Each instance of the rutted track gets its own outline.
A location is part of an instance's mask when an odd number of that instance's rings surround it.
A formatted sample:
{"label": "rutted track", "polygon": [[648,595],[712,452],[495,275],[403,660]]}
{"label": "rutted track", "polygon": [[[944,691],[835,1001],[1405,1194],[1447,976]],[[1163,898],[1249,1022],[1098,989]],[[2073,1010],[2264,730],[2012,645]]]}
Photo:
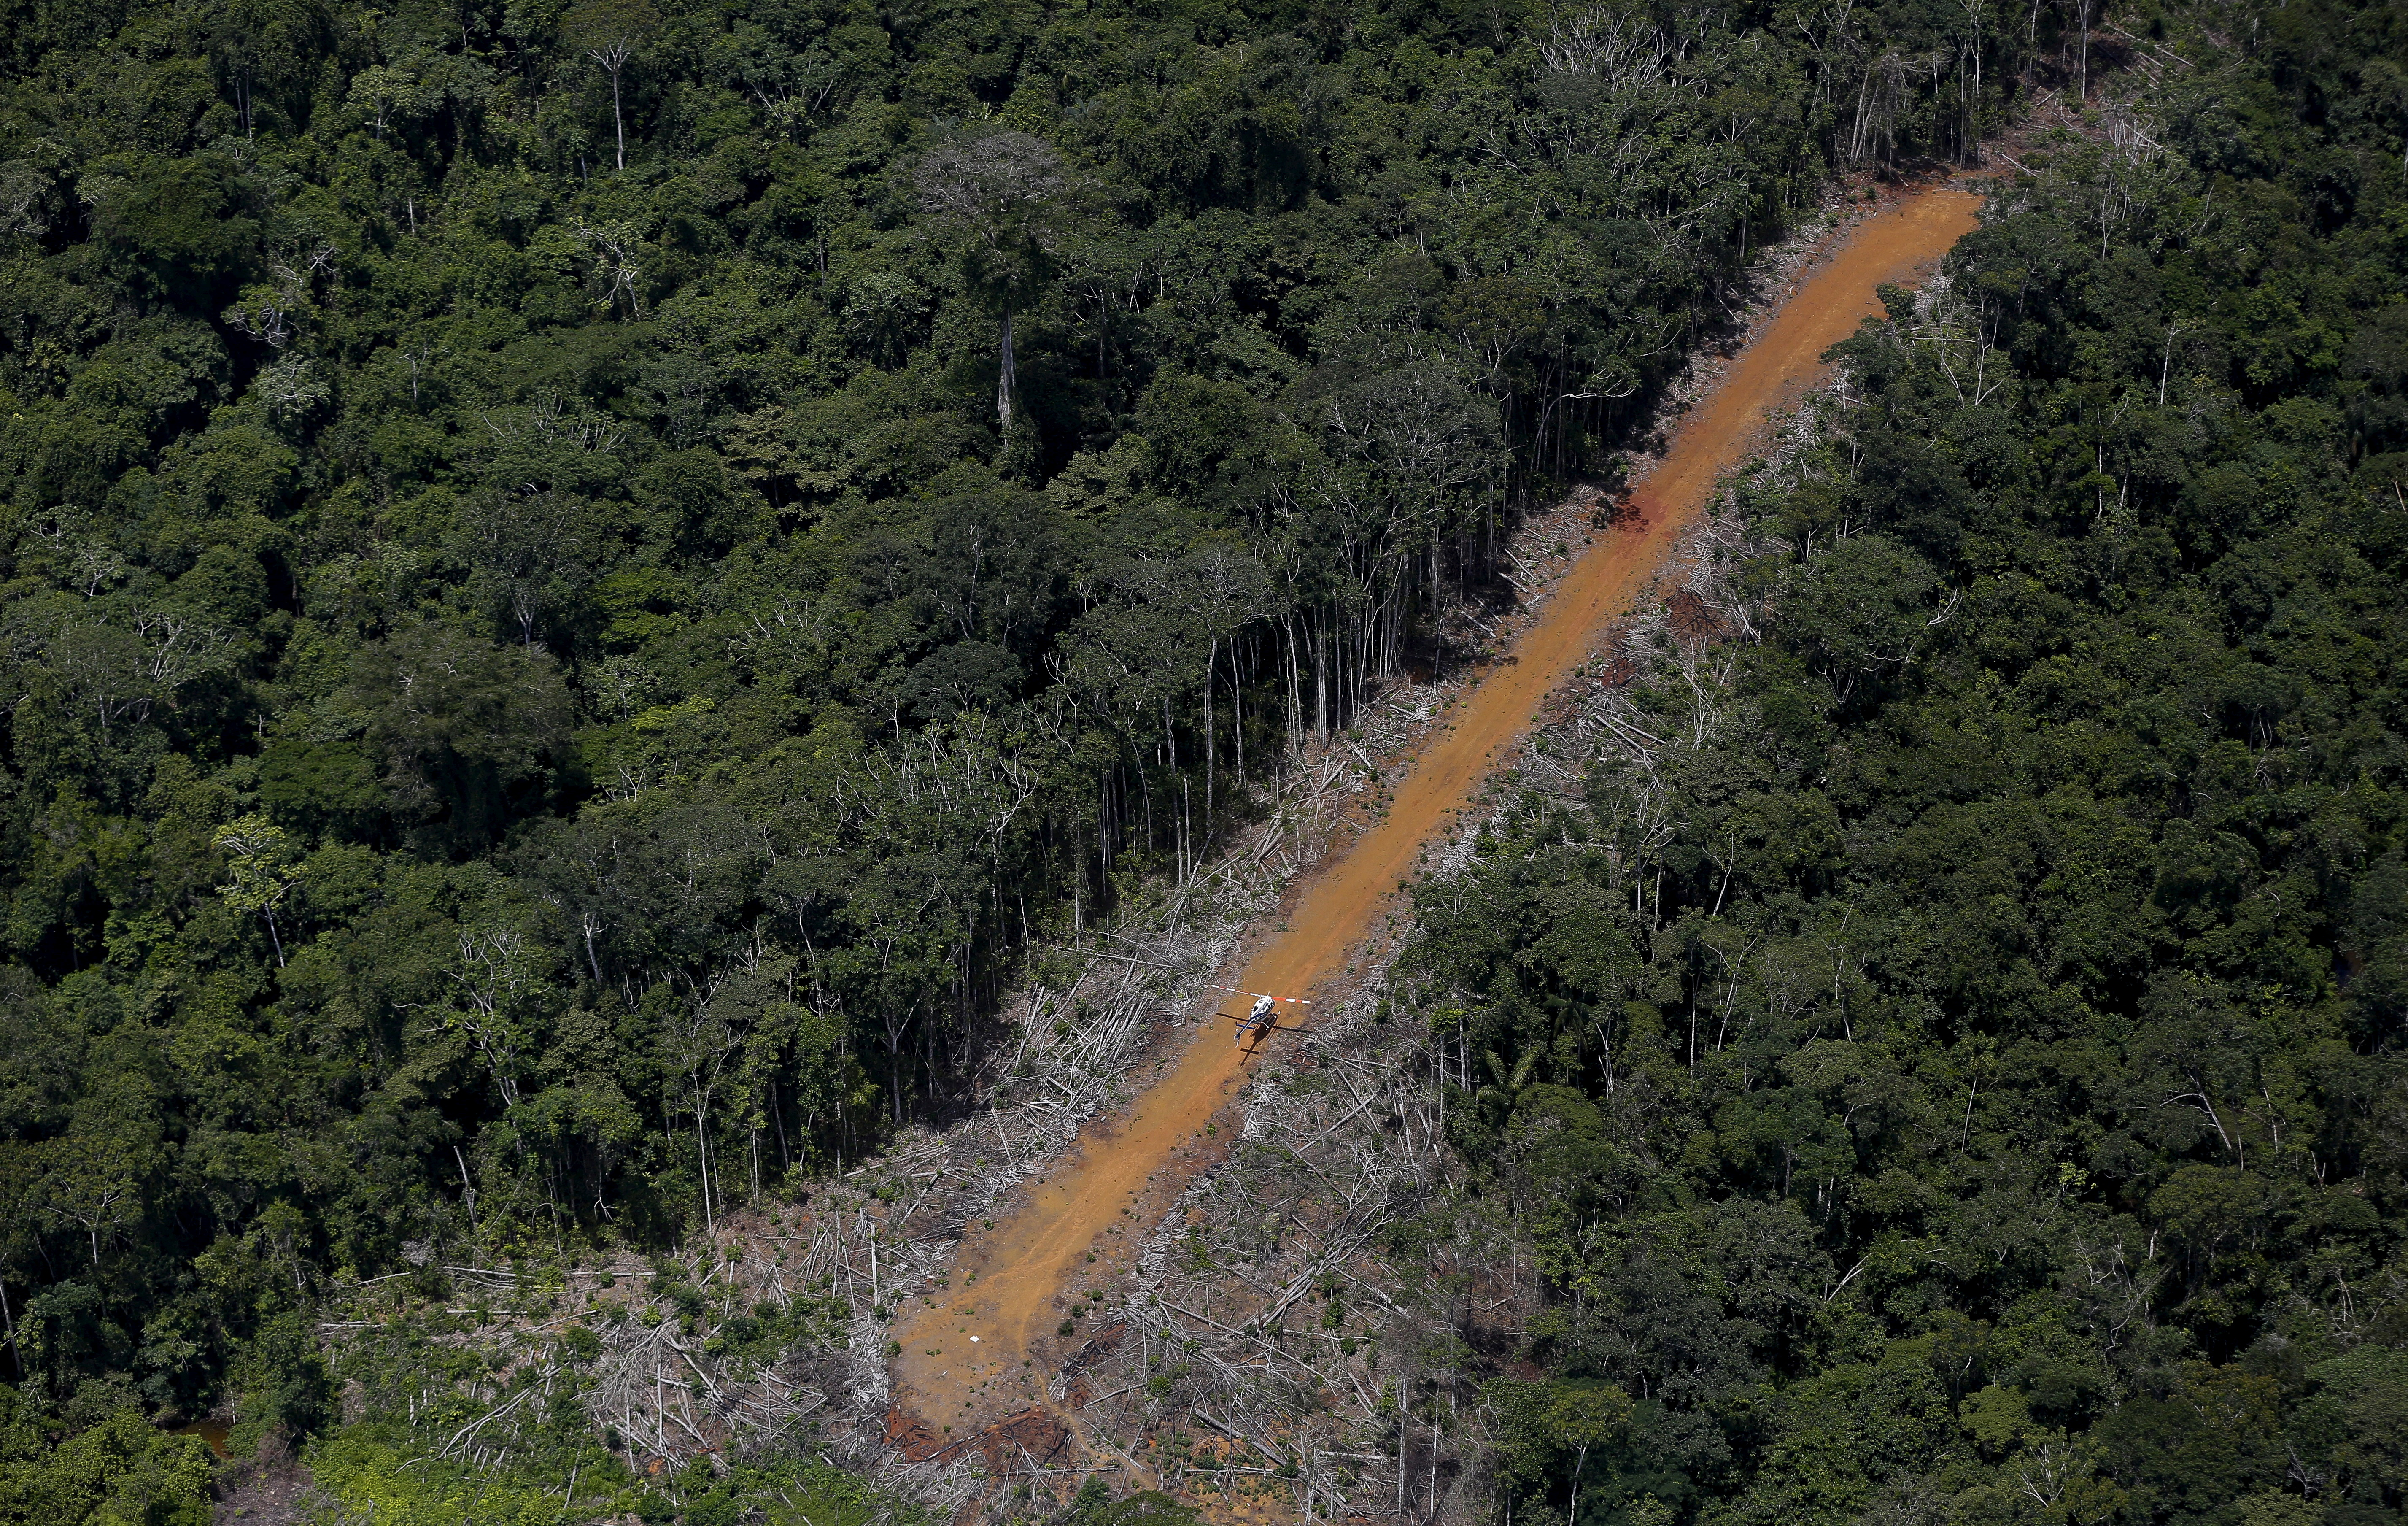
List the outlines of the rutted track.
{"label": "rutted track", "polygon": [[[1422,844],[1442,834],[1524,736],[1543,697],[1586,656],[1597,638],[1643,593],[1709,501],[1717,477],[1743,461],[1768,414],[1820,377],[1822,353],[1878,310],[1877,286],[1909,282],[1975,226],[1976,195],[1943,185],[1907,194],[1866,221],[1787,298],[1680,428],[1666,457],[1636,488],[1629,522],[1598,539],[1555,587],[1538,622],[1455,709],[1452,727],[1435,735],[1397,788],[1389,813],[1293,895],[1281,931],[1261,940],[1237,985],[1255,990],[1304,994],[1342,973],[1413,870]],[[924,1300],[896,1321],[894,1434],[927,1445],[966,1440],[1038,1403],[1043,1362],[1059,1357],[1051,1332],[1071,1286],[1126,1271],[1145,1230],[1166,1210],[1189,1174],[1206,1130],[1259,1058],[1233,1047],[1227,1023],[1207,1023],[1171,1073],[1117,1114],[1100,1120],[988,1231],[972,1231],[956,1258],[957,1286]]]}

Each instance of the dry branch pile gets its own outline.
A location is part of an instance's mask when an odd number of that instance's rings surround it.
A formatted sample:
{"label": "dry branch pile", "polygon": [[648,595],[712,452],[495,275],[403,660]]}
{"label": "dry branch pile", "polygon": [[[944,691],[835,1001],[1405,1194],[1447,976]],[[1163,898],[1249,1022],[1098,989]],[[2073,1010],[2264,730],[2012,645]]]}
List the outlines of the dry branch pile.
{"label": "dry branch pile", "polygon": [[[1264,1070],[1245,1095],[1241,1138],[1223,1166],[1197,1180],[1144,1248],[1135,1284],[1109,1290],[1087,1365],[1066,1375],[1058,1392],[1101,1435],[1154,1469],[1166,1486],[1199,1499],[1276,1493],[1316,1519],[1426,1512],[1426,1490],[1447,1489],[1459,1476],[1460,1422],[1471,1413],[1465,1334],[1488,1342],[1506,1329],[1493,1318],[1507,1304],[1488,1269],[1495,1242],[1473,1218],[1457,1218],[1435,1235],[1428,1213],[1450,1179],[1442,1123],[1426,1046],[1368,987],[1318,1020],[1289,1064]],[[1410,1224],[1420,1241],[1413,1256],[1398,1258],[1394,1238]]]}

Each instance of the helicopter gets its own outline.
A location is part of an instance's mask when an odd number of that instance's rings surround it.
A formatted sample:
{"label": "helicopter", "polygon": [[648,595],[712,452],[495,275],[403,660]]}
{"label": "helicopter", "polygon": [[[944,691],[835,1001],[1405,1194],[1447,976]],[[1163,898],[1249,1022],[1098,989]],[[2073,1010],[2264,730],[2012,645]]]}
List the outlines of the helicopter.
{"label": "helicopter", "polygon": [[1242,1015],[1232,1015],[1237,1024],[1235,1042],[1239,1047],[1247,1047],[1250,1037],[1258,1044],[1261,1038],[1278,1030],[1276,1006],[1281,1001],[1301,1005],[1312,1005],[1309,999],[1275,997],[1266,993],[1252,992],[1226,986],[1215,986],[1211,988],[1255,997],[1252,1009]]}

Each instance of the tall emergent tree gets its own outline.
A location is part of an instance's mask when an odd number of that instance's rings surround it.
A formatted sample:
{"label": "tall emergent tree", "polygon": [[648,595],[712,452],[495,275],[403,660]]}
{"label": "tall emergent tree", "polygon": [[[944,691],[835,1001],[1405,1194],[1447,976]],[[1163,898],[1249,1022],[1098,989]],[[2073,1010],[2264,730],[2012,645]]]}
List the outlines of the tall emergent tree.
{"label": "tall emergent tree", "polygon": [[1050,254],[1069,176],[1057,151],[1028,134],[1009,129],[963,133],[939,144],[924,156],[913,178],[922,208],[937,232],[963,239],[955,257],[965,284],[999,324],[996,417],[1005,430],[1010,428],[1018,393],[1013,324],[1018,313],[1039,297],[1052,272]]}

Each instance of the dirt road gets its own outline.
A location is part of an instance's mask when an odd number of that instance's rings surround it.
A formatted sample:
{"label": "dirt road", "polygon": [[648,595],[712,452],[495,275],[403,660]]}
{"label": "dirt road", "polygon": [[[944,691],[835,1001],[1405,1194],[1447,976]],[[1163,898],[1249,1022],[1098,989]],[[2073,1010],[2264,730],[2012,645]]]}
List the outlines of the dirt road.
{"label": "dirt road", "polygon": [[[1974,226],[1978,197],[1950,187],[1911,193],[1862,223],[1786,301],[1680,429],[1666,458],[1636,487],[1634,521],[1601,537],[1561,580],[1512,655],[1455,707],[1453,727],[1436,734],[1398,787],[1388,814],[1293,896],[1282,932],[1264,941],[1236,984],[1251,990],[1306,995],[1345,970],[1413,870],[1421,844],[1442,834],[1524,735],[1542,698],[1588,655],[1596,639],[1641,596],[1708,501],[1716,477],[1743,461],[1767,413],[1821,376],[1821,354],[1877,310],[1876,286],[1911,281]],[[1215,1117],[1254,1064],[1278,1062],[1279,1039],[1252,1058],[1233,1045],[1230,1022],[1208,1023],[1170,1073],[1117,1116],[1097,1121],[1007,1217],[964,1240],[950,1286],[896,1316],[896,1427],[927,1444],[966,1441],[1004,1416],[1028,1408],[1074,1343],[1055,1333],[1072,1299],[1086,1286],[1108,1286],[1127,1271],[1145,1234],[1177,1196]]]}

